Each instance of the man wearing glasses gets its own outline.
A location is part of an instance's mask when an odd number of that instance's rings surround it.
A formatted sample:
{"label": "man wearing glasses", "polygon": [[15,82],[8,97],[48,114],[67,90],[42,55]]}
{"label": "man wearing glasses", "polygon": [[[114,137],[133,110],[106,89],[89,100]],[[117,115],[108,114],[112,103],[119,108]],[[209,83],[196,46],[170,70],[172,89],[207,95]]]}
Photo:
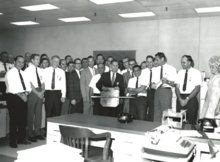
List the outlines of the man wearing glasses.
{"label": "man wearing glasses", "polygon": [[122,75],[128,71],[129,69],[129,59],[130,58],[126,57],[122,60],[123,65],[125,69],[121,71],[121,75]]}

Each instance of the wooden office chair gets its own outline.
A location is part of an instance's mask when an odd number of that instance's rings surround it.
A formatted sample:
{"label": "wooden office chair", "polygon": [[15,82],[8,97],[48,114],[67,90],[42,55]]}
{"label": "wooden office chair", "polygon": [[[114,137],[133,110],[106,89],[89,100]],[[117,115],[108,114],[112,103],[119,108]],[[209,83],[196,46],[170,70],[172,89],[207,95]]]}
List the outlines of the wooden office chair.
{"label": "wooden office chair", "polygon": [[[59,125],[61,136],[61,143],[65,144],[72,147],[82,149],[82,155],[85,159],[85,162],[113,162],[113,153],[111,149],[110,148],[111,138],[111,134],[107,132],[106,133],[98,134],[93,133],[92,131],[88,129],[75,127],[71,127],[60,125]],[[104,148],[93,146],[90,145],[90,140],[96,140],[94,141],[102,140],[106,140],[106,142]]]}

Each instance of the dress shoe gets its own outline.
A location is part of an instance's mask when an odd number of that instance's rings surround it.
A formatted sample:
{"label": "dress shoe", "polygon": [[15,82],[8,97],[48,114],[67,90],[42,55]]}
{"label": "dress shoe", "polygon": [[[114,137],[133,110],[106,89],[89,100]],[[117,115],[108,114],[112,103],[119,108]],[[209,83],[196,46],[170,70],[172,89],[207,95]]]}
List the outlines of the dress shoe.
{"label": "dress shoe", "polygon": [[18,148],[17,144],[15,143],[11,143],[9,144],[11,148]]}
{"label": "dress shoe", "polygon": [[37,142],[36,138],[34,137],[29,137],[28,140],[32,142]]}
{"label": "dress shoe", "polygon": [[45,140],[45,138],[43,136],[39,135],[34,137],[37,139],[40,140]]}
{"label": "dress shoe", "polygon": [[27,145],[31,144],[31,142],[24,140],[23,141],[19,141],[16,143],[21,144]]}

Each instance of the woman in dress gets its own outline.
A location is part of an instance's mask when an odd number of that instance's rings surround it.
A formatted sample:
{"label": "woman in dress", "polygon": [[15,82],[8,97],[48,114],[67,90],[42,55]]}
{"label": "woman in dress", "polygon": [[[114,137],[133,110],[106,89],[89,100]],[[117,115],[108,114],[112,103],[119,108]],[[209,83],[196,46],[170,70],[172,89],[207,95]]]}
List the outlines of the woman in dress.
{"label": "woman in dress", "polygon": [[218,115],[219,115],[220,109],[220,56],[214,56],[209,60],[209,64],[212,75],[209,82],[208,83],[208,88],[205,99],[205,103],[204,103],[201,115],[201,118],[213,118]]}

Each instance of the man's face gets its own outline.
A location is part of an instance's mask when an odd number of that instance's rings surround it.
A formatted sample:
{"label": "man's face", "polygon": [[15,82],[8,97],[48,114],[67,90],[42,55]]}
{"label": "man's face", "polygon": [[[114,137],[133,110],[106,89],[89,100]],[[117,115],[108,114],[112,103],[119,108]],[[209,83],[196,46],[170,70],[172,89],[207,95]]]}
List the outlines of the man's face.
{"label": "man's face", "polygon": [[39,66],[40,60],[40,56],[35,56],[35,58],[31,60],[32,62],[35,66]]}
{"label": "man's face", "polygon": [[48,67],[49,65],[49,64],[48,60],[44,60],[42,63],[42,68],[44,69]]}
{"label": "man's face", "polygon": [[150,69],[154,68],[153,67],[153,65],[154,63],[152,58],[147,58],[146,61],[146,66]]}
{"label": "man's face", "polygon": [[82,66],[83,68],[87,68],[88,66],[88,60],[83,60],[82,62]]}
{"label": "man's face", "polygon": [[115,62],[112,62],[111,66],[111,70],[116,73],[118,70],[119,65],[118,62],[114,61]]}
{"label": "man's face", "polygon": [[71,72],[74,70],[75,70],[75,66],[74,63],[70,63],[68,67],[68,71]]}
{"label": "man's face", "polygon": [[155,62],[157,65],[158,66],[162,66],[164,62],[164,58],[162,57],[160,60],[159,56],[156,56],[155,58]]}
{"label": "man's face", "polygon": [[142,63],[141,66],[142,70],[143,69],[147,68],[147,64],[146,63]]}
{"label": "man's face", "polygon": [[3,53],[1,57],[1,59],[3,63],[7,63],[9,58],[8,54],[7,53]]}
{"label": "man's face", "polygon": [[98,73],[101,74],[105,71],[105,67],[104,64],[98,64]]}
{"label": "man's face", "polygon": [[66,60],[67,65],[70,61],[72,61],[72,58],[71,57],[67,57]]}
{"label": "man's face", "polygon": [[62,60],[60,66],[60,68],[64,70],[65,71],[67,66],[66,61],[67,60]]}
{"label": "man's face", "polygon": [[132,72],[133,70],[133,66],[136,64],[135,61],[129,61],[129,68]]}
{"label": "man's face", "polygon": [[107,66],[111,67],[109,66],[111,66],[111,61],[112,63],[113,58],[108,58],[107,62]]}
{"label": "man's face", "polygon": [[20,57],[14,62],[15,67],[19,70],[21,70],[23,68],[24,64],[24,58]]}
{"label": "man's face", "polygon": [[129,68],[129,64],[128,60],[129,62],[128,58],[126,58],[122,60],[124,68],[127,69]]}
{"label": "man's face", "polygon": [[75,69],[80,70],[82,66],[81,61],[80,60],[76,60],[75,65]]}
{"label": "man's face", "polygon": [[97,60],[97,64],[104,63],[104,58],[102,56],[98,56],[96,62]]}
{"label": "man's face", "polygon": [[12,64],[13,64],[14,60],[14,56],[11,54],[7,55],[9,56],[8,62]]}
{"label": "man's face", "polygon": [[59,64],[60,59],[56,57],[53,58],[51,63],[54,68],[56,68],[60,65]]}
{"label": "man's face", "polygon": [[25,61],[29,63],[30,61],[31,63],[31,54],[30,53],[26,53],[25,56]]}
{"label": "man's face", "polygon": [[190,66],[190,61],[188,61],[186,57],[183,57],[181,60],[181,64],[183,69],[189,69],[191,65]]}
{"label": "man's face", "polygon": [[93,58],[89,58],[88,61],[89,67],[92,68],[94,67],[94,59]]}
{"label": "man's face", "polygon": [[134,71],[134,75],[137,77],[139,77],[141,74],[141,69],[140,71],[139,67],[135,67],[133,73]]}

